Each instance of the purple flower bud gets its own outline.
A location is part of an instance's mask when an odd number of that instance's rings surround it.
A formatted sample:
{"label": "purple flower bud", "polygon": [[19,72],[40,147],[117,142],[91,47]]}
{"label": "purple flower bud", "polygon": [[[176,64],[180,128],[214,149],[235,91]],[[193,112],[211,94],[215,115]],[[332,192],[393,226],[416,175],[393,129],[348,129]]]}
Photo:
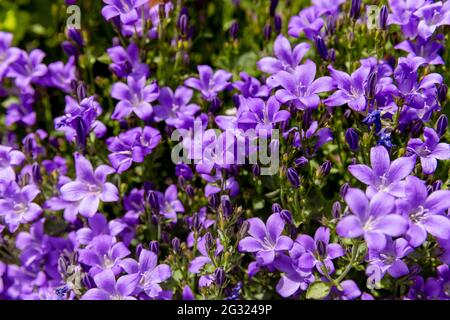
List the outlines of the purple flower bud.
{"label": "purple flower bud", "polygon": [[38,185],[42,183],[42,177],[39,164],[38,163],[34,163],[32,166],[32,170],[33,182]]}
{"label": "purple flower bud", "polygon": [[136,256],[140,256],[141,252],[142,252],[143,246],[140,242],[136,247]]}
{"label": "purple flower bud", "polygon": [[252,174],[256,177],[260,175],[261,174],[261,170],[259,165],[258,164],[254,164],[253,166],[252,164]]}
{"label": "purple flower bud", "polygon": [[279,0],[272,0],[270,1],[270,5],[269,12],[270,16],[274,16],[275,14],[276,9],[279,3]]}
{"label": "purple flower bud", "polygon": [[355,151],[357,151],[359,147],[359,138],[358,134],[355,129],[351,128],[350,128],[346,130],[345,134],[345,138],[349,146],[350,150]]}
{"label": "purple flower bud", "polygon": [[179,238],[176,237],[172,239],[171,243],[173,251],[177,254],[180,253],[181,247],[181,242]]}
{"label": "purple flower bud", "polygon": [[93,278],[86,273],[84,273],[82,277],[82,281],[84,285],[87,289],[95,288],[96,286],[94,281]]}
{"label": "purple flower bud", "polygon": [[263,33],[264,37],[265,40],[269,41],[271,37],[272,28],[270,24],[269,23],[265,25],[263,29]]}
{"label": "purple flower bud", "polygon": [[331,170],[332,166],[332,165],[331,161],[327,160],[320,166],[319,171],[319,175],[321,176],[325,176],[329,174]]}
{"label": "purple flower bud", "polygon": [[214,274],[215,278],[215,282],[217,286],[218,287],[222,287],[224,285],[225,281],[225,273],[223,269],[221,268],[219,268],[215,270]]}
{"label": "purple flower bud", "polygon": [[78,50],[71,42],[67,41],[63,41],[61,45],[64,51],[69,57],[72,56],[78,56],[79,53]]}
{"label": "purple flower bud", "polygon": [[221,207],[223,214],[223,215],[225,218],[229,218],[231,216],[232,210],[231,203],[229,197],[230,196],[222,196],[221,199]]}
{"label": "purple flower bud", "polygon": [[178,183],[181,187],[182,188],[184,189],[186,185],[186,181],[184,177],[182,176],[178,176]]}
{"label": "purple flower bud", "polygon": [[221,100],[217,97],[215,97],[210,104],[209,109],[208,111],[213,114],[217,113],[220,109],[222,104]]}
{"label": "purple flower bud", "polygon": [[73,41],[79,48],[82,48],[84,45],[84,41],[81,33],[78,29],[74,28],[69,28],[67,31],[67,35],[69,39]]}
{"label": "purple flower bud", "polygon": [[341,205],[339,201],[337,201],[333,203],[332,210],[332,215],[334,219],[339,219],[342,213],[342,209]]}
{"label": "purple flower bud", "polygon": [[352,0],[351,5],[350,16],[353,20],[357,20],[360,16],[361,6],[361,0]]}
{"label": "purple flower bud", "polygon": [[280,217],[283,219],[286,224],[292,224],[293,220],[292,213],[291,215],[290,211],[283,209],[280,213]]}
{"label": "purple flower bud", "polygon": [[436,129],[437,134],[441,137],[442,136],[446,133],[448,126],[448,119],[446,115],[442,114],[437,120]]}
{"label": "purple flower bud", "polygon": [[232,98],[233,104],[236,108],[239,108],[240,104],[240,99],[239,94],[234,94]]}
{"label": "purple flower bud", "polygon": [[191,186],[190,184],[186,186],[185,190],[187,194],[190,198],[194,198],[195,194],[195,191],[192,185]]}
{"label": "purple flower bud", "polygon": [[443,182],[441,181],[443,180],[437,180],[432,184],[433,188],[433,191],[437,191],[442,189]]}
{"label": "purple flower bud", "polygon": [[372,71],[371,73],[370,71],[367,81],[366,90],[366,94],[369,99],[370,99],[374,98],[376,89],[377,81],[377,73],[376,71]]}
{"label": "purple flower bud", "polygon": [[423,124],[422,120],[418,119],[420,120],[415,121],[412,123],[411,132],[412,135],[419,135],[423,128]]}
{"label": "purple flower bud", "polygon": [[328,60],[328,51],[326,45],[321,36],[317,36],[315,39],[315,43],[318,53],[323,60]]}
{"label": "purple flower bud", "polygon": [[388,9],[386,5],[383,5],[380,10],[379,17],[379,25],[380,29],[385,30],[387,29],[387,21],[389,13]]}
{"label": "purple flower bud", "polygon": [[178,19],[177,26],[181,36],[185,38],[188,32],[188,15],[185,13],[181,13]]}
{"label": "purple flower bud", "polygon": [[204,237],[205,237],[205,245],[206,251],[210,251],[214,249],[215,243],[215,241],[213,237],[210,232],[207,232]]}
{"label": "purple flower bud", "polygon": [[68,266],[69,268],[70,263],[69,259],[63,254],[58,258],[58,263],[57,261],[58,267],[58,272],[63,276],[65,276],[67,272]]}
{"label": "purple flower bud", "polygon": [[272,212],[275,213],[281,212],[282,208],[278,203],[274,203],[273,205],[272,203]]}
{"label": "purple flower bud", "polygon": [[86,146],[87,137],[87,133],[86,131],[84,122],[82,118],[81,117],[77,117],[74,121],[75,121],[76,141],[78,149],[79,148],[82,150],[84,150]]}
{"label": "purple flower bud", "polygon": [[292,167],[287,170],[287,177],[290,183],[293,188],[299,188],[300,184],[300,180],[299,176],[297,172],[294,168],[293,168]]}
{"label": "purple flower bud", "polygon": [[280,34],[281,33],[282,25],[282,19],[280,15],[276,14],[274,17],[274,30],[276,34]]}
{"label": "purple flower bud", "polygon": [[433,191],[433,186],[429,185],[426,187],[427,193],[429,196],[434,190]]}
{"label": "purple flower bud", "polygon": [[76,88],[77,97],[80,102],[86,98],[87,96],[87,88],[85,83],[83,82],[79,82]]}
{"label": "purple flower bud", "polygon": [[319,240],[316,242],[317,252],[320,257],[325,257],[327,252],[327,245],[325,244],[323,240]]}
{"label": "purple flower bud", "polygon": [[448,88],[446,84],[444,83],[440,85],[439,84],[437,91],[437,96],[440,103],[441,101],[441,104],[445,103],[447,99]]}
{"label": "purple flower bud", "polygon": [[191,225],[190,226],[192,231],[199,231],[201,228],[201,222],[198,216],[198,214],[194,214],[191,221]]}
{"label": "purple flower bud", "polygon": [[192,170],[187,164],[181,163],[176,165],[175,172],[176,176],[182,176],[187,180],[192,180],[193,176],[193,174]]}
{"label": "purple flower bud", "polygon": [[157,213],[159,213],[160,209],[160,205],[158,195],[152,190],[151,189],[148,193],[148,201],[150,205],[151,208]]}
{"label": "purple flower bud", "polygon": [[157,255],[159,252],[159,242],[157,241],[151,241],[149,245],[149,250]]}
{"label": "purple flower bud", "polygon": [[306,157],[302,156],[294,160],[294,165],[297,167],[302,167],[308,164],[309,162],[309,161]]}
{"label": "purple flower bud", "polygon": [[237,40],[239,29],[239,25],[237,21],[234,21],[231,26],[229,31],[229,35],[232,41],[233,41]]}
{"label": "purple flower bud", "polygon": [[219,205],[220,201],[219,195],[218,194],[214,194],[210,196],[208,200],[209,204],[213,209],[217,209]]}

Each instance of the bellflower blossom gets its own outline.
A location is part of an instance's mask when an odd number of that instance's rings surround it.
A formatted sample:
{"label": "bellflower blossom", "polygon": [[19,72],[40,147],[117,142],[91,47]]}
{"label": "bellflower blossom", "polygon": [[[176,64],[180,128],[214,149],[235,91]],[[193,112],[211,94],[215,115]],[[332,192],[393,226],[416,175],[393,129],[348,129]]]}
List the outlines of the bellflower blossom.
{"label": "bellflower blossom", "polygon": [[198,65],[199,78],[190,78],[185,81],[184,85],[199,91],[204,99],[210,102],[216,98],[218,94],[227,88],[230,84],[229,80],[232,78],[232,74],[223,70],[219,70],[215,72],[213,72],[212,68],[206,65]]}
{"label": "bellflower blossom", "polygon": [[320,32],[324,24],[324,20],[319,16],[324,12],[315,6],[311,6],[300,11],[298,15],[291,18],[289,22],[288,29],[288,35],[295,38],[299,38],[301,33],[303,32],[307,38],[311,40],[315,38]]}
{"label": "bellflower blossom", "polygon": [[252,218],[248,220],[250,227],[248,232],[250,236],[241,240],[238,247],[241,252],[249,252],[256,253],[257,262],[261,265],[268,265],[272,264],[276,257],[276,253],[286,251],[292,248],[293,242],[289,237],[281,235],[283,231],[285,223],[279,214],[275,213],[269,217],[266,224],[259,218]]}
{"label": "bellflower blossom", "polygon": [[[198,239],[197,245],[197,249],[200,255],[194,258],[189,264],[189,272],[198,274],[206,264],[212,264],[208,251],[206,247],[206,240],[204,235]],[[215,239],[215,248],[213,253],[216,257],[220,255],[223,251],[223,247],[219,239]]]}
{"label": "bellflower blossom", "polygon": [[311,109],[316,109],[320,103],[319,93],[330,91],[335,88],[335,83],[333,79],[326,76],[315,79],[316,71],[316,64],[308,59],[303,65],[297,66],[292,74],[285,71],[281,71],[275,75],[275,81],[284,89],[279,89],[276,93],[276,98],[282,103],[292,102],[295,107],[300,110]]}
{"label": "bellflower blossom", "polygon": [[111,96],[115,99],[119,100],[119,102],[116,106],[111,118],[115,120],[119,120],[128,117],[133,111],[141,120],[149,120],[153,112],[152,102],[156,101],[159,95],[159,89],[156,82],[151,83],[150,85],[146,85],[146,78],[142,76],[139,80],[129,76],[127,85],[121,82],[113,85],[111,92]]}
{"label": "bellflower blossom", "polygon": [[47,71],[47,66],[44,64],[42,62],[45,56],[44,52],[38,49],[35,49],[28,54],[26,51],[21,51],[17,59],[10,65],[8,74],[6,75],[9,77],[15,79],[15,84],[25,92],[30,92],[30,85],[37,83],[42,80],[42,77],[46,75]]}
{"label": "bellflower blossom", "polygon": [[4,76],[8,73],[9,67],[11,63],[15,62],[15,60],[19,58],[20,54],[20,50],[16,48],[10,47],[14,36],[10,33],[0,31],[0,82],[2,81]]}
{"label": "bellflower blossom", "polygon": [[445,25],[450,25],[450,1],[439,1],[434,3],[426,4],[417,9],[413,14],[421,19],[418,25],[418,33],[422,38],[426,39],[430,38],[438,27]]}
{"label": "bellflower blossom", "polygon": [[90,162],[85,157],[78,153],[75,153],[74,158],[75,158],[76,180],[64,184],[61,188],[61,193],[63,200],[74,202],[79,202],[77,209],[80,214],[87,217],[92,217],[97,211],[100,201],[107,202],[114,202],[119,200],[118,190],[116,186],[106,181],[107,175],[114,173],[114,169],[106,165],[100,165],[94,172],[94,170]]}
{"label": "bellflower blossom", "polygon": [[141,62],[139,55],[139,48],[135,43],[131,43],[126,49],[121,46],[115,46],[111,48],[107,49],[108,56],[112,59],[112,63],[109,68],[119,77],[122,78],[130,76],[139,79],[142,77],[147,77],[149,74],[149,68],[147,64]]}
{"label": "bellflower blossom", "polygon": [[445,64],[440,54],[443,48],[442,44],[436,41],[426,40],[420,37],[416,37],[415,41],[409,40],[405,40],[395,46],[395,50],[396,49],[402,50],[408,53],[408,57],[420,57],[424,59],[427,64],[434,65],[438,65]]}
{"label": "bellflower blossom", "polygon": [[446,143],[439,143],[440,139],[436,132],[431,128],[426,127],[424,130],[423,137],[424,135],[424,140],[417,138],[410,139],[407,146],[408,150],[419,157],[420,157],[420,162],[422,166],[422,172],[425,174],[433,174],[437,167],[437,160],[446,160],[450,159],[450,145]]}
{"label": "bellflower blossom", "polygon": [[15,181],[16,177],[16,174],[13,168],[19,166],[25,161],[25,156],[22,152],[18,150],[14,150],[13,148],[8,146],[0,145],[0,180],[11,181]]}
{"label": "bellflower blossom", "polygon": [[359,189],[350,188],[346,193],[345,200],[353,214],[345,216],[338,224],[336,230],[339,236],[350,238],[357,238],[363,235],[369,249],[380,250],[384,249],[387,243],[387,236],[399,236],[405,233],[408,227],[408,222],[403,216],[393,213],[395,205],[394,198],[382,192],[375,194],[369,202],[365,194]]}
{"label": "bellflower blossom", "polygon": [[405,194],[405,198],[396,201],[397,211],[409,219],[409,228],[405,237],[413,247],[418,247],[427,239],[427,233],[441,239],[450,239],[450,218],[442,213],[450,208],[450,190],[438,190],[428,195],[426,187],[423,181],[414,176],[410,176],[406,178]]}
{"label": "bellflower blossom", "polygon": [[103,7],[102,12],[103,17],[107,20],[109,20],[115,17],[119,16],[122,23],[125,24],[131,24],[137,21],[139,17],[138,9],[144,5],[148,4],[148,0],[102,0],[107,5]]}
{"label": "bellflower blossom", "polygon": [[81,300],[137,300],[132,295],[137,285],[135,277],[128,275],[120,277],[117,281],[114,273],[110,270],[105,270],[94,277],[94,281],[97,287],[88,290],[81,298]]}
{"label": "bellflower blossom", "polygon": [[416,160],[415,156],[405,157],[401,157],[395,160],[391,163],[387,149],[383,146],[371,147],[370,156],[372,168],[362,164],[350,165],[348,169],[353,176],[362,182],[368,185],[367,193],[370,197],[379,192],[386,192],[396,197],[400,197],[404,196],[404,183],[403,179],[411,173],[415,166]]}

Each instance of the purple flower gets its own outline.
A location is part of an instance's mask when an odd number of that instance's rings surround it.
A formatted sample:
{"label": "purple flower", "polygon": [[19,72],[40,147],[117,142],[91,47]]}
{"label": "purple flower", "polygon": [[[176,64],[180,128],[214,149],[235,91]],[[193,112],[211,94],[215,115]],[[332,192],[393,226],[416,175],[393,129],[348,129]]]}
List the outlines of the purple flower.
{"label": "purple flower", "polygon": [[7,106],[7,113],[5,123],[7,126],[11,126],[15,123],[21,124],[27,126],[33,126],[36,122],[36,113],[33,108],[34,101],[32,96],[28,94],[24,94],[20,95],[20,101],[13,102]]}
{"label": "purple flower", "polygon": [[321,273],[332,274],[335,269],[332,260],[344,255],[344,251],[340,245],[334,243],[330,244],[330,229],[323,227],[321,227],[316,230],[314,239],[307,235],[302,235],[298,236],[295,242],[299,244],[304,248],[305,252],[302,254],[297,263],[300,268],[309,269],[316,268]]}
{"label": "purple flower", "polygon": [[423,181],[414,176],[410,176],[406,178],[405,191],[405,198],[397,201],[396,205],[399,212],[409,219],[409,228],[405,237],[413,247],[418,247],[427,239],[427,232],[438,238],[445,239],[450,239],[450,219],[446,216],[440,214],[450,208],[450,190],[439,190],[428,195],[426,186]]}
{"label": "purple flower", "polygon": [[103,17],[107,20],[110,20],[115,17],[119,16],[122,23],[125,24],[131,24],[137,21],[139,17],[139,13],[137,9],[147,4],[148,4],[148,0],[102,0],[107,5],[103,7],[102,12]]}
{"label": "purple flower", "polygon": [[332,77],[337,83],[338,90],[325,100],[324,103],[328,106],[340,106],[346,104],[353,110],[360,112],[365,111],[367,106],[366,94],[366,90],[369,74],[371,70],[368,66],[363,65],[350,75],[342,71],[336,70],[331,66],[328,67]]}
{"label": "purple flower", "polygon": [[220,92],[224,90],[230,85],[229,81],[232,76],[232,74],[223,70],[218,70],[214,74],[212,68],[206,65],[200,65],[197,67],[199,74],[199,78],[190,78],[185,81],[185,86],[192,88],[199,91],[202,95],[204,99],[210,102],[214,100]]}
{"label": "purple flower", "polygon": [[0,216],[3,216],[10,232],[15,232],[18,228],[20,224],[26,224],[34,220],[39,217],[43,210],[40,206],[33,202],[32,202],[41,191],[36,186],[32,184],[25,186],[22,188],[14,181],[4,182],[6,181],[0,181],[0,190],[3,190],[0,194]]}
{"label": "purple flower", "polygon": [[424,138],[424,141],[418,138],[410,139],[407,147],[409,151],[415,154],[420,157],[420,161],[422,166],[422,172],[425,174],[430,174],[434,173],[437,167],[437,160],[446,160],[450,159],[450,145],[446,143],[439,143],[440,138],[435,131],[431,128],[426,127],[423,134]]}
{"label": "purple flower", "polygon": [[185,122],[184,117],[194,117],[200,110],[200,106],[190,103],[193,95],[193,91],[183,86],[181,86],[176,89],[175,94],[168,86],[161,89],[158,101],[160,105],[154,106],[155,120],[159,121],[164,120],[167,124],[177,128],[182,126]]}
{"label": "purple flower", "polygon": [[147,77],[149,73],[149,68],[147,64],[141,62],[139,55],[139,48],[135,43],[131,43],[125,50],[122,46],[117,46],[107,49],[107,52],[112,61],[110,68],[117,76],[122,78],[124,77],[131,76],[137,79],[139,79],[144,76]]}
{"label": "purple flower", "polygon": [[443,1],[439,1],[434,3],[426,4],[417,9],[414,13],[414,15],[422,19],[421,20],[418,25],[418,33],[422,38],[426,39],[430,38],[438,27],[444,25],[450,25],[450,1],[441,2]]}
{"label": "purple flower", "polygon": [[0,145],[0,180],[11,181],[16,181],[16,174],[13,168],[20,165],[25,161],[25,155],[21,151],[15,150],[11,147],[2,145]]}
{"label": "purple flower", "polygon": [[291,45],[288,39],[282,35],[279,35],[274,43],[273,50],[275,57],[266,57],[261,59],[257,64],[258,68],[262,71],[269,74],[275,74],[281,71],[293,72],[299,64],[310,48],[309,44],[305,42],[299,44],[292,49]]}
{"label": "purple flower", "polygon": [[426,40],[418,36],[415,41],[410,40],[406,40],[396,45],[394,49],[404,50],[402,51],[408,52],[408,57],[420,57],[424,59],[427,64],[436,65],[445,64],[442,58],[439,54],[443,48],[443,45],[436,41]]}
{"label": "purple flower", "polygon": [[120,82],[113,85],[111,92],[112,97],[120,101],[116,106],[111,118],[115,120],[119,120],[128,117],[133,111],[141,120],[149,120],[153,112],[153,109],[151,103],[156,101],[159,95],[159,89],[156,82],[151,83],[150,85],[146,85],[146,77],[141,77],[140,79],[136,79],[130,76],[128,79],[128,85]]}
{"label": "purple flower", "polygon": [[132,295],[137,285],[135,276],[128,275],[120,277],[116,282],[115,274],[110,270],[106,270],[94,276],[94,281],[97,287],[89,290],[81,297],[81,300],[137,300]]}
{"label": "purple flower", "polygon": [[20,50],[16,48],[10,48],[14,36],[10,33],[2,32],[0,30],[0,83],[3,79],[3,78],[8,72],[10,64],[14,62],[20,55]]}
{"label": "purple flower", "polygon": [[146,249],[142,249],[139,256],[139,262],[136,261],[130,258],[124,259],[121,263],[122,268],[131,276],[135,277],[137,284],[137,290],[139,291],[134,293],[137,294],[143,291],[151,298],[156,298],[161,294],[163,290],[159,284],[170,278],[172,274],[170,267],[166,264],[158,264],[158,258],[156,254]]}
{"label": "purple flower", "polygon": [[417,34],[417,28],[420,20],[417,16],[413,14],[416,10],[424,5],[428,0],[417,0],[413,1],[405,0],[389,0],[389,4],[392,12],[388,18],[388,24],[393,24],[400,25],[403,33],[405,37],[409,37],[414,38]]}
{"label": "purple flower", "polygon": [[448,288],[450,287],[450,267],[447,265],[440,265],[437,269],[437,278],[431,278],[427,279],[425,286],[425,294],[429,297],[433,299],[440,299],[440,300],[444,299],[449,300],[450,298],[450,293]]}
{"label": "purple flower", "polygon": [[266,85],[261,85],[260,81],[257,79],[248,75],[247,73],[241,71],[240,76],[242,80],[237,81],[233,83],[233,87],[241,92],[242,95],[246,98],[264,98],[270,95],[270,91]]}
{"label": "purple flower", "polygon": [[150,154],[159,143],[161,139],[161,135],[159,131],[153,128],[147,126],[143,128],[138,127],[122,133],[117,137],[112,137],[107,140],[108,149],[111,153],[108,157],[112,165],[117,171],[119,174],[129,169],[133,162],[140,163],[144,162],[145,157]]}
{"label": "purple flower", "polygon": [[[207,237],[203,236],[198,239],[197,246],[198,251],[200,255],[194,258],[189,264],[189,272],[194,273],[199,273],[205,265],[212,264],[211,255],[208,251],[206,247],[206,238]],[[223,252],[223,247],[221,244],[219,239],[215,239],[215,248],[213,253],[216,257]]]}
{"label": "purple flower", "polygon": [[57,88],[67,93],[70,93],[72,89],[71,84],[76,78],[75,58],[73,56],[68,59],[67,65],[60,61],[49,64],[48,69],[48,73],[47,78],[49,85]]}
{"label": "purple flower", "polygon": [[409,270],[406,264],[402,259],[414,250],[409,245],[407,240],[400,238],[394,241],[392,239],[388,239],[386,247],[382,250],[369,249],[368,262],[369,260],[369,266],[374,266],[380,269],[380,279],[386,272],[394,278],[398,278],[403,276],[409,273]]}
{"label": "purple flower", "polygon": [[117,242],[113,236],[107,235],[100,235],[93,238],[93,239],[85,249],[80,249],[79,252],[80,256],[79,258],[80,262],[90,267],[89,274],[93,276],[104,270],[112,270],[116,275],[120,273],[122,269],[120,265],[123,259],[131,253],[126,246],[121,242]]}
{"label": "purple flower", "polygon": [[38,49],[34,49],[29,55],[25,51],[21,51],[18,57],[15,62],[10,65],[9,72],[7,76],[15,79],[15,84],[23,90],[28,91],[30,84],[39,82],[47,72],[47,66],[41,62],[45,56],[44,52]]}
{"label": "purple flower", "polygon": [[276,287],[276,291],[283,297],[285,298],[293,295],[299,291],[305,291],[315,279],[312,269],[304,268],[299,266],[299,260],[306,252],[304,247],[297,242],[294,242],[288,256],[281,254],[275,259],[274,264],[277,269],[283,273]]}
{"label": "purple flower", "polygon": [[281,71],[274,76],[275,80],[283,89],[279,89],[276,93],[276,98],[282,103],[292,102],[295,107],[300,110],[311,109],[316,109],[320,103],[320,98],[317,93],[332,91],[335,87],[335,83],[333,79],[329,77],[322,77],[314,80],[316,73],[316,67],[315,63],[308,59],[304,64],[296,67],[293,73],[289,73],[285,71]]}
{"label": "purple flower", "polygon": [[380,250],[385,248],[387,241],[386,236],[399,236],[405,233],[408,226],[408,222],[403,216],[393,213],[395,205],[393,197],[387,194],[382,192],[375,194],[369,202],[365,194],[359,189],[350,188],[346,194],[345,199],[353,215],[345,216],[338,224],[336,230],[339,236],[350,238],[357,238],[363,235],[369,249]]}
{"label": "purple flower", "polygon": [[78,212],[84,216],[88,217],[92,217],[97,211],[100,201],[107,202],[114,202],[119,200],[119,196],[117,187],[111,183],[105,181],[109,174],[114,173],[114,169],[106,165],[101,165],[94,171],[90,162],[79,153],[75,153],[75,158],[76,180],[65,184],[61,188],[61,193],[63,200],[73,202],[79,202],[77,208]]}
{"label": "purple flower", "polygon": [[166,190],[164,194],[160,192],[156,192],[159,201],[160,209],[159,213],[163,215],[165,218],[170,219],[173,223],[177,222],[177,213],[181,213],[184,212],[184,207],[182,203],[178,198],[178,191],[176,185],[170,185]]}
{"label": "purple flower", "polygon": [[302,31],[308,39],[313,40],[320,32],[324,24],[324,20],[319,16],[322,14],[322,10],[315,6],[311,6],[300,11],[298,15],[291,18],[289,22],[288,29],[288,35],[295,38],[299,38]]}
{"label": "purple flower", "polygon": [[367,193],[370,197],[378,192],[386,192],[396,197],[400,197],[404,196],[404,181],[400,181],[411,173],[415,166],[416,160],[414,156],[408,157],[401,157],[395,160],[391,163],[387,149],[383,146],[371,147],[370,156],[372,168],[362,164],[354,165],[350,165],[348,169],[352,175],[360,181],[368,185]]}
{"label": "purple flower", "polygon": [[289,250],[290,250],[294,242],[289,237],[281,235],[285,226],[285,222],[277,212],[268,218],[266,226],[260,218],[253,218],[249,219],[250,227],[248,232],[250,236],[245,238],[240,241],[238,247],[240,252],[249,252],[256,253],[257,262],[261,265],[269,265],[273,263],[276,253]]}

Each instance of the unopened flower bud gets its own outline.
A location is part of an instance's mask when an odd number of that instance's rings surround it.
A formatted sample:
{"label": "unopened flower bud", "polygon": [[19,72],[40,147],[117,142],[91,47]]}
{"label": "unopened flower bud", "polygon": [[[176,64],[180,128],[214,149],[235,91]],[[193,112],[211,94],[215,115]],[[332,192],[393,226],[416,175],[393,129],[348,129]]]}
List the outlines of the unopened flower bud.
{"label": "unopened flower bud", "polygon": [[237,235],[238,239],[242,239],[246,236],[250,226],[250,223],[248,221],[244,221],[241,226],[239,230]]}
{"label": "unopened flower bud", "polygon": [[83,38],[81,33],[78,29],[74,28],[69,28],[67,31],[67,35],[69,39],[73,41],[79,48],[81,48],[85,45],[84,44]]}
{"label": "unopened flower bud", "polygon": [[389,13],[388,9],[386,5],[383,5],[380,10],[379,17],[379,25],[380,29],[385,30],[387,29],[387,22]]}
{"label": "unopened flower bud", "polygon": [[286,211],[285,209],[280,212],[280,216],[286,224],[292,224],[293,220],[292,214],[287,210]]}
{"label": "unopened flower bud", "polygon": [[354,20],[356,20],[360,17],[361,5],[362,0],[352,0],[351,3],[350,17]]}
{"label": "unopened flower bud", "polygon": [[190,198],[194,198],[195,194],[195,191],[192,185],[191,186],[190,184],[186,186],[185,190],[187,194]]}
{"label": "unopened flower bud", "polygon": [[273,205],[272,203],[272,213],[276,213],[281,212],[282,208],[278,203],[274,203]]}
{"label": "unopened flower bud", "polygon": [[207,232],[204,237],[205,237],[205,247],[206,251],[212,251],[210,250],[214,249],[215,243],[215,241],[213,237],[210,232]]}
{"label": "unopened flower bud", "polygon": [[42,177],[39,164],[38,163],[34,163],[32,166],[32,170],[33,182],[38,185],[42,183]]}
{"label": "unopened flower bud", "polygon": [[334,219],[338,219],[341,216],[342,212],[342,208],[340,202],[337,201],[333,203],[332,210],[332,215]]}
{"label": "unopened flower bud", "polygon": [[223,269],[221,268],[217,268],[214,273],[215,277],[215,282],[217,286],[218,287],[222,287],[224,285],[225,279],[225,273]]}
{"label": "unopened flower bud", "polygon": [[252,164],[252,172],[253,176],[258,177],[256,176],[260,176],[261,172],[260,166],[258,164],[254,164],[253,166]]}
{"label": "unopened flower bud", "polygon": [[376,71],[371,71],[368,76],[366,90],[366,94],[369,99],[373,99],[375,95],[377,82],[378,78],[377,73]]}
{"label": "unopened flower bud", "polygon": [[447,98],[448,88],[446,84],[444,83],[440,85],[439,84],[437,91],[437,96],[439,101],[442,105],[445,101],[446,103]]}
{"label": "unopened flower bud", "polygon": [[231,202],[230,201],[229,196],[222,196],[221,199],[221,207],[223,215],[226,218],[230,217],[232,212]]}
{"label": "unopened flower bud", "polygon": [[270,23],[269,23],[265,25],[263,29],[263,33],[264,39],[268,41],[269,39],[270,41],[272,30],[272,28]]}
{"label": "unopened flower bud", "polygon": [[148,193],[148,199],[151,209],[155,211],[157,213],[159,213],[160,208],[160,204],[158,196],[156,192],[152,190],[151,189]]}
{"label": "unopened flower bud", "polygon": [[220,203],[220,199],[218,194],[214,194],[210,196],[208,200],[209,204],[213,209],[217,209]]}
{"label": "unopened flower bud", "polygon": [[315,43],[319,56],[324,60],[328,60],[329,56],[328,55],[328,51],[325,43],[322,37],[321,36],[317,36],[315,39]]}
{"label": "unopened flower bud", "polygon": [[280,15],[276,14],[274,17],[274,30],[276,34],[280,34],[282,29],[282,19]]}
{"label": "unopened flower bud", "polygon": [[327,249],[327,245],[322,240],[319,240],[316,242],[317,252],[321,258],[326,256]]}
{"label": "unopened flower bud", "polygon": [[178,254],[179,252],[180,254],[181,243],[179,238],[175,237],[176,238],[173,238],[171,243],[173,251]]}
{"label": "unopened flower bud", "polygon": [[355,129],[351,128],[350,128],[346,130],[345,134],[345,138],[348,145],[351,151],[357,151],[359,147],[359,138],[358,134]]}
{"label": "unopened flower bud", "polygon": [[332,166],[332,165],[331,161],[327,160],[320,166],[319,171],[319,175],[321,176],[325,176],[329,174],[331,170]]}
{"label": "unopened flower bud", "polygon": [[239,28],[239,26],[238,22],[234,21],[231,26],[229,32],[230,37],[233,41],[237,40]]}
{"label": "unopened flower bud", "polygon": [[157,255],[158,255],[159,251],[159,242],[157,241],[151,241],[149,245],[149,250]]}
{"label": "unopened flower bud", "polygon": [[290,167],[292,168],[288,168],[287,173],[287,177],[290,183],[293,188],[299,188],[300,186],[300,180],[299,176],[297,172],[294,168]]}
{"label": "unopened flower bud", "polygon": [[270,5],[269,12],[270,16],[274,16],[275,14],[276,9],[279,3],[279,0],[272,0],[270,1]]}
{"label": "unopened flower bud", "polygon": [[438,119],[436,125],[436,130],[437,134],[441,137],[446,133],[448,126],[448,119],[446,115],[442,114]]}
{"label": "unopened flower bud", "polygon": [[297,167],[302,167],[308,164],[309,162],[309,161],[306,157],[302,156],[294,160],[294,165]]}

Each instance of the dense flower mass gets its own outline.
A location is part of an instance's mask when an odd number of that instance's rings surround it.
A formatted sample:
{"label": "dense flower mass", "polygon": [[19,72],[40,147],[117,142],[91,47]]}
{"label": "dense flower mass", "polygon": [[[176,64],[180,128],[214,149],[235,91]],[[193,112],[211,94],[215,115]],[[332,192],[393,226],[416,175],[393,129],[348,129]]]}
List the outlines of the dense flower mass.
{"label": "dense flower mass", "polygon": [[[450,57],[450,0],[390,1],[326,0],[274,1],[150,1],[146,0],[42,1],[53,9],[31,15],[32,1],[0,2],[0,234],[0,299],[98,300],[239,299],[450,299],[450,134],[448,129]],[[83,15],[80,26],[73,17],[63,17],[68,5],[77,5]]]}

